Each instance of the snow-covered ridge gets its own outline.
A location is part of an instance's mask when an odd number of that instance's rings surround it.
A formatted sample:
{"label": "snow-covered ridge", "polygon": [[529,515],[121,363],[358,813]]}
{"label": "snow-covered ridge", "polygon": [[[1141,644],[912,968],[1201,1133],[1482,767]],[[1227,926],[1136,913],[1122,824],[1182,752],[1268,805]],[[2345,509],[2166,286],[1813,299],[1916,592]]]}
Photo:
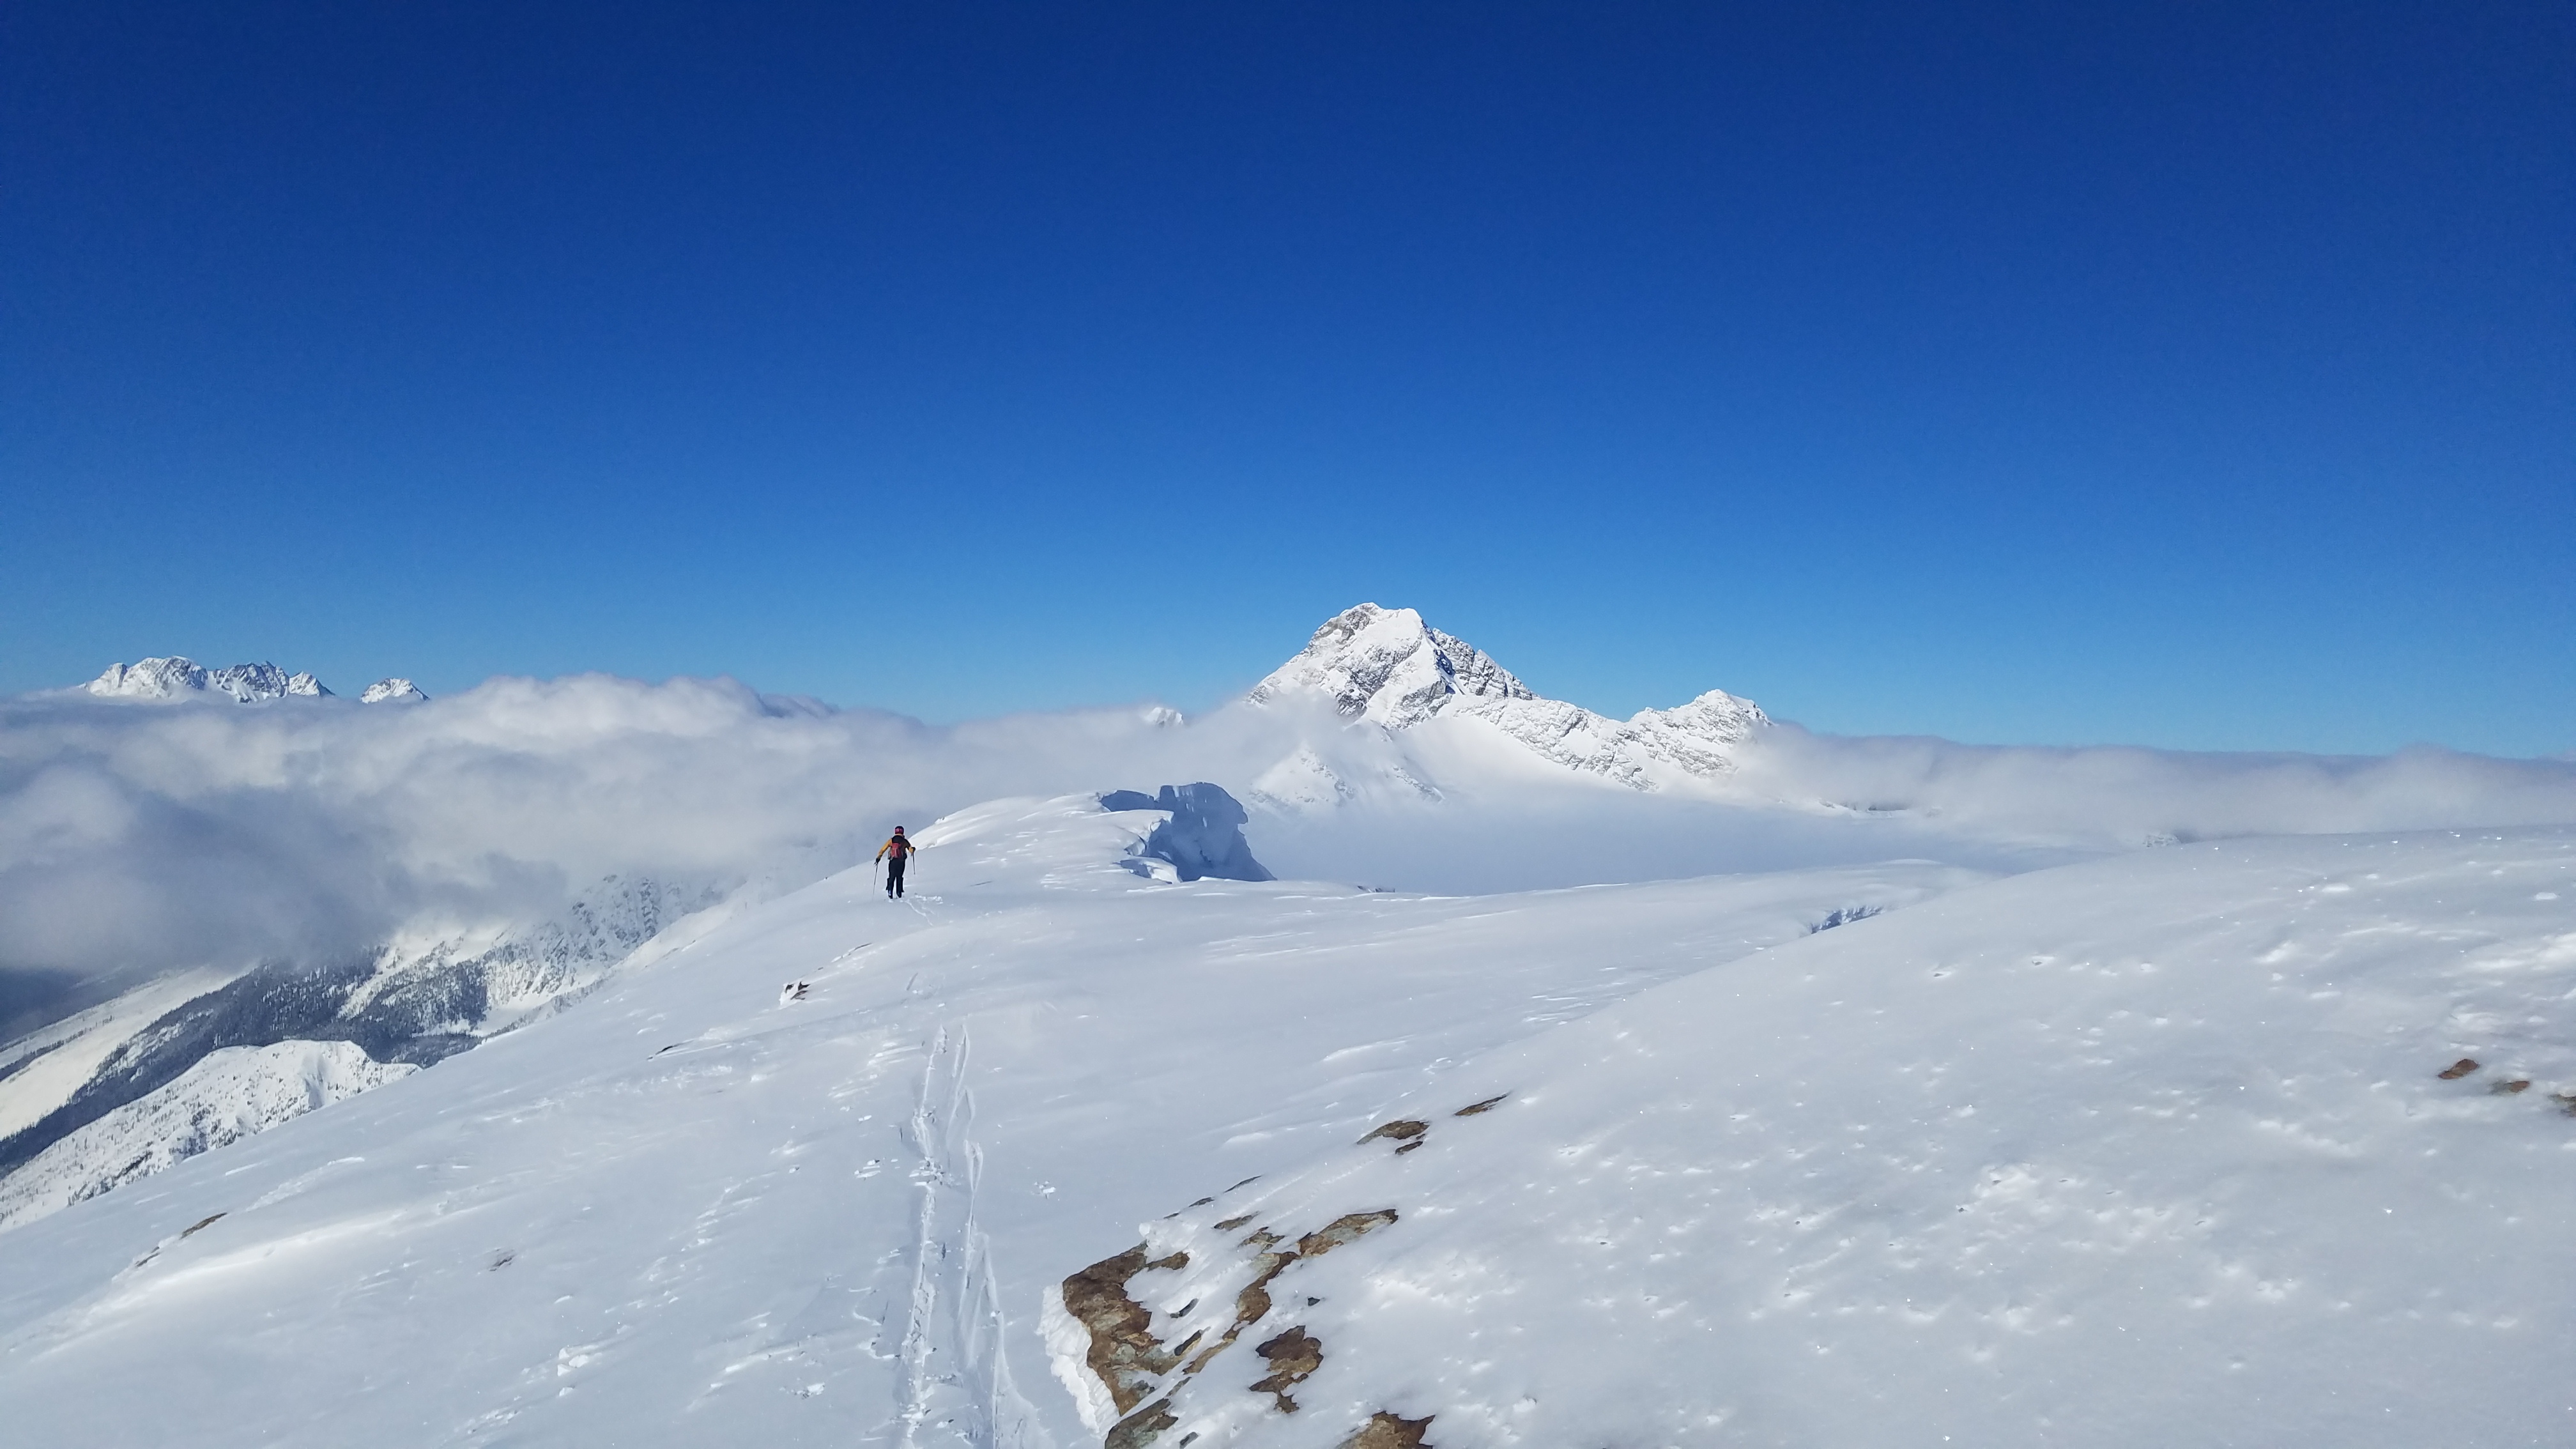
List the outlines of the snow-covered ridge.
{"label": "snow-covered ridge", "polygon": [[296,1041],[253,1047],[230,1047],[208,1054],[177,1079],[62,1138],[0,1182],[0,1232],[102,1194],[202,1152],[225,1145],[420,1070],[411,1063],[377,1063],[352,1041]]}
{"label": "snow-covered ridge", "polygon": [[[1755,704],[1715,689],[1671,710],[1644,710],[1624,722],[1574,704],[1542,697],[1481,650],[1426,623],[1417,611],[1363,603],[1336,616],[1315,632],[1305,649],[1250,690],[1246,702],[1257,707],[1300,698],[1325,700],[1340,717],[1393,732],[1411,730],[1438,720],[1477,721],[1548,762],[1646,792],[1721,779],[1735,771],[1737,751],[1771,721]],[[1345,785],[1308,748],[1282,762],[1255,785],[1265,799],[1300,806],[1328,803],[1348,794]]]}
{"label": "snow-covered ridge", "polygon": [[[83,688],[92,695],[109,698],[163,700],[219,695],[247,704],[291,697],[326,698],[335,694],[309,672],[288,673],[273,663],[261,662],[211,669],[183,656],[153,656],[130,666],[115,662]],[[425,701],[428,697],[408,679],[388,678],[370,686],[360,697],[362,703]]]}
{"label": "snow-covered ridge", "polygon": [[[717,889],[614,876],[581,895],[562,917],[532,926],[431,930],[389,942],[363,960],[301,964],[274,961],[249,970],[187,972],[149,983],[104,1005],[0,1050],[0,1229],[30,1220],[466,1050],[578,1000],[667,925],[717,901]],[[349,1062],[306,1107],[235,1111],[235,1098],[193,1087],[208,1063],[240,1052],[292,1048],[344,1050]],[[262,1103],[288,1099],[264,1085],[254,1093]],[[278,1056],[252,1074],[287,1070]]]}
{"label": "snow-covered ridge", "polygon": [[332,694],[310,672],[287,673],[272,663],[249,663],[211,670],[183,656],[147,657],[134,665],[112,664],[86,687],[89,693],[105,697],[145,699],[167,699],[206,694],[225,694],[243,704],[293,696],[320,697]]}

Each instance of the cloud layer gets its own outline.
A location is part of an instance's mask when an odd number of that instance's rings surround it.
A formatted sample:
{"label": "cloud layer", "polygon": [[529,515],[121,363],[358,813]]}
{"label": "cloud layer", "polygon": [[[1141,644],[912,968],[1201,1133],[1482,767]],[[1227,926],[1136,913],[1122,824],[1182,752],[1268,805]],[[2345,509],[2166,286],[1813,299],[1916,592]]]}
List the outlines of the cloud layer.
{"label": "cloud layer", "polygon": [[1973,748],[1929,740],[1828,738],[1781,726],[1749,748],[1734,784],[1703,799],[1640,795],[1542,766],[1494,773],[1458,741],[1356,728],[1292,707],[1233,707],[1187,726],[1148,708],[1011,717],[937,729],[897,716],[765,696],[729,680],[635,681],[589,674],[548,681],[506,678],[420,706],[366,708],[344,700],[142,704],[57,693],[0,701],[0,957],[21,996],[191,964],[362,950],[398,931],[541,918],[599,877],[620,873],[711,884],[768,876],[789,885],[863,859],[883,833],[986,798],[1213,780],[1246,797],[1253,779],[1303,745],[1358,781],[1427,778],[1442,798],[1411,788],[1302,816],[1255,814],[1252,845],[1280,874],[1433,889],[1502,888],[1919,855],[2002,869],[2177,837],[2576,822],[2576,764],[2415,752],[2374,759]]}

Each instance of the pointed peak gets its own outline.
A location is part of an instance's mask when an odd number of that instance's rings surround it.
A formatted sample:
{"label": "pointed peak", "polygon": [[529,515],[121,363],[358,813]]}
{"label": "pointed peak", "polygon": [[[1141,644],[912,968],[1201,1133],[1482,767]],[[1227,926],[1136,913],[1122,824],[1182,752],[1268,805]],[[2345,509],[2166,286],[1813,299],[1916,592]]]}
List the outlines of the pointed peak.
{"label": "pointed peak", "polygon": [[368,687],[359,698],[362,704],[426,702],[429,697],[407,678],[388,677]]}
{"label": "pointed peak", "polygon": [[1431,717],[1457,697],[1536,698],[1531,690],[1479,649],[1426,623],[1417,611],[1362,603],[1335,616],[1315,631],[1305,649],[1255,687],[1248,697],[1256,704],[1298,694],[1328,698],[1340,715],[1401,729]]}

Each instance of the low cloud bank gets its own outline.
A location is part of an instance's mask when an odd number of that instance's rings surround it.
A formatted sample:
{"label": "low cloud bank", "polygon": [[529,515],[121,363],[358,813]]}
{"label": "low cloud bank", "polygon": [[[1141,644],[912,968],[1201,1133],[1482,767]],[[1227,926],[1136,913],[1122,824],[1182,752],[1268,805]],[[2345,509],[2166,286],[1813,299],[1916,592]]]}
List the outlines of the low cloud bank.
{"label": "low cloud bank", "polygon": [[[765,696],[730,680],[635,681],[592,675],[545,681],[510,678],[402,710],[333,699],[148,705],[57,693],[0,701],[0,969],[0,1016],[179,965],[361,951],[400,931],[544,918],[584,887],[614,873],[715,886],[764,876],[789,886],[862,860],[894,823],[915,825],[981,799],[1206,779],[1251,800],[1251,782],[1303,745],[1331,755],[1344,776],[1409,768],[1405,737],[1287,709],[1231,708],[1190,724],[1147,708],[1020,716],[937,729],[899,716]],[[2576,822],[2576,762],[2500,761],[2427,750],[2365,760],[1974,748],[1927,740],[1835,739],[1781,726],[1748,747],[1735,780],[1710,799],[1644,796],[1563,772],[1439,780],[1402,800],[1254,816],[1251,844],[1275,870],[1399,887],[1480,889],[1915,855],[2003,869],[2173,837]]]}
{"label": "low cloud bank", "polygon": [[2567,760],[2502,760],[2423,746],[2380,757],[2165,752],[2128,746],[2067,749],[1968,746],[1930,738],[1853,738],[1814,735],[1794,725],[1780,725],[1745,756],[1742,780],[1752,790],[1864,813],[1897,813],[1962,829],[2023,839],[2125,845],[2255,834],[2315,834],[2576,823],[2576,771]]}

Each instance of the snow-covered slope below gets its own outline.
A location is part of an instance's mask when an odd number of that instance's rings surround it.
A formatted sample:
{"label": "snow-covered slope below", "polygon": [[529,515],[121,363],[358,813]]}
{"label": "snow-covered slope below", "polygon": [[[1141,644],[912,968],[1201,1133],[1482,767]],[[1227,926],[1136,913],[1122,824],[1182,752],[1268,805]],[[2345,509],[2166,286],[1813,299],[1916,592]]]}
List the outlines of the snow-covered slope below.
{"label": "snow-covered slope below", "polygon": [[1450,1449],[1527,1444],[2411,1445],[2568,1443],[2575,1418],[2558,1386],[2576,1329],[2576,897],[2576,836],[2554,834],[2243,842],[2144,853],[1997,882],[1672,983],[1453,1072],[1313,1163],[1144,1220],[1140,1248],[1067,1280],[1056,1308],[1058,1370],[1083,1390],[1113,1445],[1338,1446],[1357,1431]]}
{"label": "snow-covered slope below", "polygon": [[[576,1000],[667,925],[716,901],[720,891],[614,877],[585,892],[561,918],[532,925],[417,932],[361,958],[307,965],[274,961],[249,969],[183,971],[157,979],[0,1049],[0,1201],[21,1201],[14,1222],[95,1195],[286,1117],[247,1115],[222,1134],[200,1130],[184,1113],[131,1111],[225,1051],[281,1044],[346,1043],[362,1062],[427,1066]],[[47,1158],[46,1188],[31,1198],[19,1191]],[[81,1146],[67,1157],[56,1150],[76,1137]],[[370,1086],[400,1074],[363,1076]]]}
{"label": "snow-covered slope below", "polygon": [[352,1042],[289,1041],[258,1047],[230,1047],[210,1053],[172,1082],[109,1113],[50,1146],[0,1184],[0,1232],[91,1198],[202,1152],[217,1148],[420,1070],[411,1064],[374,1062]]}
{"label": "snow-covered slope below", "polygon": [[1474,899],[1370,894],[1308,882],[1144,881],[1125,866],[1162,814],[1104,811],[1090,797],[994,802],[922,830],[909,901],[888,903],[862,868],[726,919],[702,915],[663,935],[581,1005],[420,1073],[0,1236],[0,1414],[46,1442],[239,1444],[450,1443],[1076,1445],[1085,1431],[1053,1379],[1037,1324],[1042,1288],[1133,1239],[1135,1222],[1355,1136],[1396,1101],[1476,1055],[1712,964],[1745,958],[1871,908],[1897,913],[1981,877],[1924,863]]}
{"label": "snow-covered slope below", "polygon": [[202,968],[171,973],[122,993],[108,1001],[59,1020],[0,1047],[0,1142],[25,1129],[65,1103],[128,1043],[171,1010],[222,987],[242,974],[241,970]]}

